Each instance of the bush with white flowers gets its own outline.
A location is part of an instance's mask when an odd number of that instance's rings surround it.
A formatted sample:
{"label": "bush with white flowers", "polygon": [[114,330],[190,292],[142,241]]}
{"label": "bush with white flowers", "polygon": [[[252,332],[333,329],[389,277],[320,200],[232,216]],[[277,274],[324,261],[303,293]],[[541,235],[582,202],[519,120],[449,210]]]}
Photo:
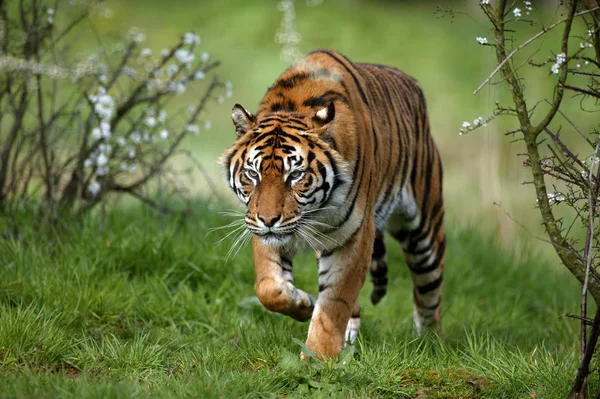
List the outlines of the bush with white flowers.
{"label": "bush with white flowers", "polygon": [[[52,54],[68,52],[69,44],[63,40],[76,24],[87,23],[89,9],[84,5],[54,9],[48,8],[41,2],[31,1],[26,8],[32,11],[21,15],[6,12],[6,2],[0,2],[0,26],[14,26],[15,30],[0,30],[8,36],[2,41],[9,44],[5,58],[18,59],[28,54],[27,58],[39,60],[36,64],[23,62],[14,67],[9,63],[0,63],[9,90],[0,89],[0,123],[4,131],[0,136],[0,211],[7,212],[19,206],[24,198],[31,204],[38,203],[46,214],[58,215],[60,211],[85,212],[106,199],[110,193],[127,193],[148,203],[153,203],[143,188],[160,175],[163,181],[175,175],[168,165],[173,156],[190,153],[181,149],[187,136],[200,134],[202,126],[210,129],[210,121],[204,111],[209,102],[221,103],[233,94],[231,83],[218,80],[213,73],[219,65],[201,46],[201,38],[193,32],[186,33],[169,48],[159,50],[144,42],[145,34],[134,27],[125,40],[108,51],[100,48],[76,66],[57,66]],[[182,110],[168,108],[169,101],[187,91],[193,91],[195,100]],[[47,18],[40,19],[34,16],[46,14]]]}

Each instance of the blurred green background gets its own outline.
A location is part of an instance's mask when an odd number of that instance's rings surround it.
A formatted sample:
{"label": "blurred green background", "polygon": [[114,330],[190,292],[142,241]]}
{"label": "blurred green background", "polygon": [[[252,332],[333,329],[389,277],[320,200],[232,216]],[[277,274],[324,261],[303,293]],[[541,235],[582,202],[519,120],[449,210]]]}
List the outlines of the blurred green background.
{"label": "blurred green background", "polygon": [[[514,127],[515,121],[508,117],[500,118],[464,137],[458,134],[463,121],[491,115],[497,99],[510,106],[508,94],[503,82],[488,86],[477,95],[472,93],[496,66],[494,48],[479,45],[474,38],[485,37],[492,41],[490,28],[475,0],[451,2],[325,0],[317,7],[304,0],[295,0],[296,28],[301,37],[298,47],[303,53],[319,48],[331,48],[343,53],[352,60],[392,65],[419,79],[427,98],[433,133],[440,149],[445,167],[445,192],[448,224],[472,225],[494,236],[512,250],[519,251],[525,247],[533,247],[552,258],[553,250],[532,236],[544,234],[535,207],[533,186],[521,184],[529,179],[529,171],[522,166],[522,144],[502,133]],[[143,45],[151,48],[155,54],[177,40],[184,32],[193,31],[201,37],[201,49],[222,62],[218,75],[233,83],[233,96],[220,105],[213,104],[203,118],[212,122],[212,128],[191,139],[186,145],[197,154],[221,190],[227,191],[218,163],[219,154],[234,141],[234,133],[230,119],[230,109],[237,102],[254,111],[266,89],[289,64],[279,59],[282,48],[274,39],[282,20],[282,14],[277,8],[277,1],[215,0],[192,1],[188,0],[110,0],[104,2],[105,12],[92,18],[95,29],[103,40],[125,34],[132,27],[140,28],[148,38]],[[540,69],[521,68],[530,104],[551,97],[555,77],[549,74],[550,64]],[[560,33],[558,29],[532,45],[514,61],[518,66],[532,54],[537,63],[560,50],[553,40]],[[531,18],[547,25],[560,16],[553,2],[536,2]],[[517,29],[516,46],[540,29],[524,21],[511,26]],[[597,115],[587,113],[575,118],[582,129],[590,131],[597,122]],[[192,184],[194,192],[203,193],[209,189],[199,174]],[[179,106],[202,94],[188,91],[176,100]],[[568,99],[567,112],[577,113],[579,106],[578,99]],[[512,220],[507,214],[528,227],[528,232]],[[81,46],[82,55],[86,55],[86,46]],[[574,27],[584,33],[584,26]]]}

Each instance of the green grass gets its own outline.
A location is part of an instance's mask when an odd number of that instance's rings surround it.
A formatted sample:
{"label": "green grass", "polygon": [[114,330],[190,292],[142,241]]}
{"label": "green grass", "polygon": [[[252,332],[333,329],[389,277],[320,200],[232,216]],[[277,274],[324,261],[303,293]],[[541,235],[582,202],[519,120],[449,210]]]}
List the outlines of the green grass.
{"label": "green grass", "polygon": [[[222,230],[206,235],[211,228],[227,224],[228,219],[219,215],[220,207],[198,201],[194,214],[182,219],[157,214],[145,208],[125,207],[99,211],[80,224],[65,220],[62,227],[45,227],[26,219],[20,220],[21,238],[0,238],[0,397],[104,397],[296,397],[301,396],[322,397],[517,398],[536,393],[539,398],[565,397],[577,367],[577,323],[560,315],[577,310],[577,286],[567,274],[531,256],[510,257],[475,228],[450,228],[444,299],[445,342],[432,337],[418,338],[412,328],[411,280],[396,244],[389,242],[390,288],[384,300],[376,307],[369,304],[370,284],[362,291],[363,325],[357,344],[326,364],[298,360],[308,325],[265,310],[252,295],[254,274],[250,248],[244,248],[234,259],[225,260],[231,240],[216,244],[226,233]],[[316,294],[316,270],[312,256],[302,256],[295,264],[297,285]],[[7,221],[0,219],[2,231]]]}

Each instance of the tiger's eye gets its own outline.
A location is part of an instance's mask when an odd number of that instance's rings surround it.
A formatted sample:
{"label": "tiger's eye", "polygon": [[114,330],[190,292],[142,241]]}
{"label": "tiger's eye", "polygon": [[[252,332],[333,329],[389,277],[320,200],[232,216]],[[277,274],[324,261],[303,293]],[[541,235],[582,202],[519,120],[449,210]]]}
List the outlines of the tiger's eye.
{"label": "tiger's eye", "polygon": [[300,178],[303,174],[304,172],[300,170],[295,170],[290,173],[289,173],[288,177],[292,179],[296,179]]}
{"label": "tiger's eye", "polygon": [[247,169],[246,172],[251,178],[256,178],[258,177],[258,173],[256,171],[249,169]]}

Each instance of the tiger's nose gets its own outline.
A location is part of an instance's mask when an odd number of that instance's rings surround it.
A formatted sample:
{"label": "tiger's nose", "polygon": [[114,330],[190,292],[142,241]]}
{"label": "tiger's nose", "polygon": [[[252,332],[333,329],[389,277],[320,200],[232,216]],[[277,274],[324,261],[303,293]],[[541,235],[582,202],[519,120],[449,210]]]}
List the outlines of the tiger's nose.
{"label": "tiger's nose", "polygon": [[272,227],[275,223],[281,219],[281,215],[264,215],[258,214],[257,217],[266,227]]}

